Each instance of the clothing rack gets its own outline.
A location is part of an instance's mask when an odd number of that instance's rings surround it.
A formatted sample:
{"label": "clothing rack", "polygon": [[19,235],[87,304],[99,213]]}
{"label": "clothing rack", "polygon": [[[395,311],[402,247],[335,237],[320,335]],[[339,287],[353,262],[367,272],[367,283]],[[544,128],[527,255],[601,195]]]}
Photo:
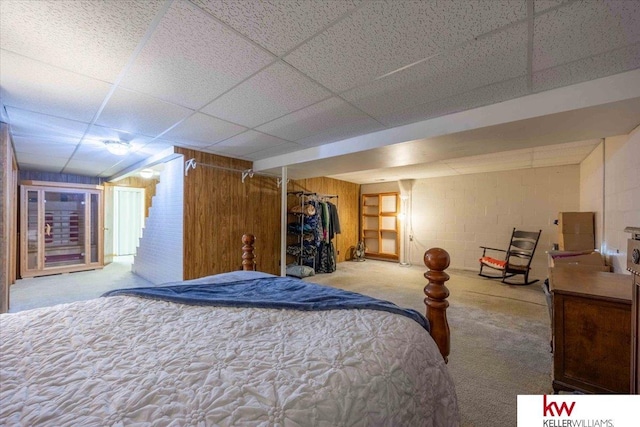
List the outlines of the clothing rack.
{"label": "clothing rack", "polygon": [[[337,221],[337,212],[339,195],[333,194],[326,194],[301,190],[296,191],[288,191],[287,195],[299,198],[300,211],[304,212],[304,205],[308,203],[314,203],[317,209],[318,204],[331,205],[330,211],[332,211],[338,225],[338,229],[337,233],[333,233],[333,228],[329,228],[329,220],[320,226],[324,231],[319,233],[314,225],[310,232],[314,235],[313,257],[309,257],[309,249],[308,245],[305,249],[305,231],[306,216],[302,213],[298,218],[298,225],[300,229],[299,242],[299,251],[300,257],[296,255],[295,250],[288,253],[297,258],[298,265],[307,265],[312,267],[316,273],[330,273],[336,270],[337,257],[333,240],[337,239],[339,232],[339,221]],[[320,221],[319,212],[313,216],[318,216],[316,221]],[[313,259],[311,266],[308,262],[309,258]],[[334,203],[330,202],[330,199],[336,199]],[[287,248],[292,247],[287,241]]]}
{"label": "clothing rack", "polygon": [[314,198],[325,200],[333,198],[337,198],[340,196],[336,195],[324,194],[314,192],[300,191],[291,191],[286,194],[293,195],[300,197],[304,196],[309,197],[316,197]]}
{"label": "clothing rack", "polygon": [[251,178],[255,175],[270,177],[276,178],[278,189],[283,181],[280,176],[272,174],[261,172],[257,172],[252,169],[243,169],[245,170],[231,168],[215,165],[198,162],[193,157],[185,162],[185,176],[188,176],[189,169],[196,169],[196,166],[202,166],[232,172],[240,173],[242,178],[241,177],[243,185],[247,177]]}

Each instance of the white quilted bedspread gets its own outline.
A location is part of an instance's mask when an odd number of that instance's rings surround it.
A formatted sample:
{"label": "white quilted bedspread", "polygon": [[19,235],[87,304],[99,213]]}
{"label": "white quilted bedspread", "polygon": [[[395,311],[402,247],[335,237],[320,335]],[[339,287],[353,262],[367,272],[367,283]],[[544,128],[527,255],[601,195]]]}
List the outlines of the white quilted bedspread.
{"label": "white quilted bedspread", "polygon": [[124,296],[117,296],[0,316],[0,424],[31,426],[357,426],[449,426],[458,424],[457,402],[451,378],[434,342],[418,324],[404,316],[369,310],[351,310],[312,312],[265,309],[244,309],[189,306]]}

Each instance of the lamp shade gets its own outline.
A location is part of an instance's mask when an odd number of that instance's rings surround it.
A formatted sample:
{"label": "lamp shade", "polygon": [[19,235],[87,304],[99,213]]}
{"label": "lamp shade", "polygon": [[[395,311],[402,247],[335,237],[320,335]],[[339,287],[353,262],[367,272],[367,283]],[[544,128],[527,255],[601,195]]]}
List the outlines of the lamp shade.
{"label": "lamp shade", "polygon": [[155,172],[151,169],[144,169],[140,171],[139,174],[142,178],[148,179],[153,177],[154,173]]}

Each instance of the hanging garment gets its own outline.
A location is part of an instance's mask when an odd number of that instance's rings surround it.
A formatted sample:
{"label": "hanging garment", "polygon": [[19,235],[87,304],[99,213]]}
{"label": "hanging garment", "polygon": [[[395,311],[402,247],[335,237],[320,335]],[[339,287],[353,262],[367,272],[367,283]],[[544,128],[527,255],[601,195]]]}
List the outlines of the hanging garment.
{"label": "hanging garment", "polygon": [[321,212],[323,231],[322,237],[324,242],[329,242],[330,240],[329,236],[330,220],[330,216],[328,204],[327,202],[321,202],[322,214]]}
{"label": "hanging garment", "polygon": [[330,240],[334,238],[336,234],[341,234],[340,225],[338,211],[337,206],[330,202],[327,203],[329,210],[329,214],[330,218],[329,225],[329,238]]}
{"label": "hanging garment", "polygon": [[336,265],[335,250],[334,246],[332,242],[325,242],[321,242],[316,260],[316,273],[333,273],[336,269]]}

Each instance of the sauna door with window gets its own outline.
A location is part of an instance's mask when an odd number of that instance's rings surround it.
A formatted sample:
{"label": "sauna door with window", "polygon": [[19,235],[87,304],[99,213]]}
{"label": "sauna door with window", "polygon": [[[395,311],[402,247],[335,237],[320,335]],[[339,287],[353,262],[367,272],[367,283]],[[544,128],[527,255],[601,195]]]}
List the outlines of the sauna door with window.
{"label": "sauna door with window", "polygon": [[101,203],[102,187],[97,186],[71,185],[30,181],[21,185],[21,278],[99,268],[103,267],[102,232],[102,208]]}

